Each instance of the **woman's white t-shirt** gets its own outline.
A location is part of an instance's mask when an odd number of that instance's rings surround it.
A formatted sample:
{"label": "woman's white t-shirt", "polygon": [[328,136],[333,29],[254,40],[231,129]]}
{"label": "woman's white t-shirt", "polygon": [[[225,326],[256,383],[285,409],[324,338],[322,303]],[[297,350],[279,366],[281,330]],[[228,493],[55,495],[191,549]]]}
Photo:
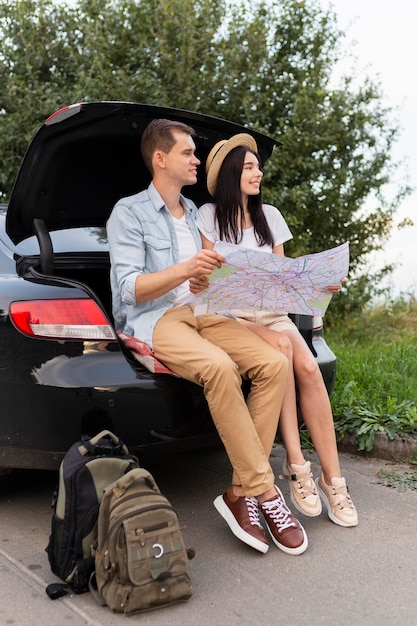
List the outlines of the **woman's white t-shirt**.
{"label": "woman's white t-shirt", "polygon": [[[291,232],[283,217],[277,208],[271,205],[263,204],[262,207],[267,221],[273,237],[273,246],[266,244],[260,247],[255,239],[254,227],[241,230],[242,234],[242,239],[238,245],[250,249],[261,250],[265,252],[272,252],[272,248],[281,245],[292,238]],[[293,328],[293,324],[288,318],[286,312],[279,311],[272,313],[263,311],[259,312],[243,309],[232,309],[230,312],[234,317],[244,319],[258,323],[264,326],[272,326],[280,321],[282,329]],[[219,229],[215,214],[215,203],[206,203],[200,207],[197,213],[196,223],[199,230],[210,242],[215,243],[220,241]]]}
{"label": "woman's white t-shirt", "polygon": [[[262,208],[273,237],[274,242],[273,247],[280,245],[291,239],[292,235],[283,217],[277,208],[271,205],[263,204]],[[201,233],[214,244],[220,240],[219,227],[215,215],[215,203],[206,203],[200,207],[197,213],[196,224]],[[268,244],[259,247],[255,237],[254,227],[250,227],[242,230],[242,240],[238,245],[242,247],[261,250],[265,252],[272,252],[272,247]]]}

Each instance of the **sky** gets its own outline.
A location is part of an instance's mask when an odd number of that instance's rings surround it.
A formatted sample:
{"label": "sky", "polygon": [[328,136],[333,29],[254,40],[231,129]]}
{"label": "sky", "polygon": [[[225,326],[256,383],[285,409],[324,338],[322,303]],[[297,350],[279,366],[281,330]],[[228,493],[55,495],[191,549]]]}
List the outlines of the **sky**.
{"label": "sky", "polygon": [[[393,230],[389,240],[382,251],[375,254],[370,267],[377,269],[383,266],[386,262],[399,264],[387,283],[396,297],[401,293],[417,295],[417,93],[417,83],[414,66],[417,55],[417,3],[409,0],[319,0],[324,9],[331,6],[336,14],[339,26],[346,34],[342,48],[351,49],[356,58],[355,71],[358,78],[368,76],[380,83],[383,94],[383,102],[391,107],[398,108],[397,117],[401,131],[401,135],[394,148],[393,153],[395,161],[407,161],[400,171],[407,173],[409,185],[416,189],[402,203],[397,212]],[[399,230],[397,226],[406,216],[414,221],[414,227]]]}

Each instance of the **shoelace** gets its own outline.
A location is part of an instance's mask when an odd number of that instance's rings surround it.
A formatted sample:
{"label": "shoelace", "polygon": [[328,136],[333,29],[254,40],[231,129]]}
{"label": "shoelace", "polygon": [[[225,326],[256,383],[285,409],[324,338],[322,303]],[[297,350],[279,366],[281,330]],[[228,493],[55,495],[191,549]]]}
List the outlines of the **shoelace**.
{"label": "shoelace", "polygon": [[298,474],[296,480],[298,484],[298,489],[302,492],[304,499],[311,495],[317,496],[316,486],[315,485],[314,480],[311,473],[309,473],[299,477]]}
{"label": "shoelace", "polygon": [[245,501],[248,509],[249,518],[251,525],[255,525],[262,529],[262,527],[259,516],[258,503],[256,498],[252,497],[245,497]]}
{"label": "shoelace", "polygon": [[332,485],[332,497],[334,500],[334,504],[340,507],[340,509],[349,508],[354,509],[352,501],[348,492],[347,487],[342,486],[336,487]]}
{"label": "shoelace", "polygon": [[288,528],[296,526],[295,522],[290,519],[291,514],[289,509],[281,499],[277,497],[277,498],[271,501],[268,501],[261,504],[262,509],[272,520],[277,527],[280,532]]}
{"label": "shoelace", "polygon": [[308,498],[309,495],[317,496],[316,488],[313,477],[311,472],[307,472],[300,474],[280,474],[279,477],[281,479],[286,479],[298,483],[296,488],[300,491],[302,498]]}

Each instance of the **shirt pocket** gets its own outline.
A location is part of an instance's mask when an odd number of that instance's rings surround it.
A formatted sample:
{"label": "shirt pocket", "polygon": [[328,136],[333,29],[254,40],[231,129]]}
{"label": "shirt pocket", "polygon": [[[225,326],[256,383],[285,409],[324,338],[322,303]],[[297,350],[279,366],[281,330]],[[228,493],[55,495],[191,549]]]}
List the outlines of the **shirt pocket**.
{"label": "shirt pocket", "polygon": [[159,271],[165,269],[173,264],[171,239],[164,237],[159,237],[152,234],[146,234],[144,238],[146,259],[145,257],[145,264],[146,270],[150,272]]}

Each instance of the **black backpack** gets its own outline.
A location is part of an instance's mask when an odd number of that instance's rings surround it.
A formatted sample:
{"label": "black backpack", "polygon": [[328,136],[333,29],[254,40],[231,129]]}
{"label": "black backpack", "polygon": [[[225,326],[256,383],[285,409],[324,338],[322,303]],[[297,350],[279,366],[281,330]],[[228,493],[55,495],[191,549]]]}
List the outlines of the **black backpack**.
{"label": "black backpack", "polygon": [[89,577],[94,570],[94,556],[97,540],[97,521],[100,503],[105,489],[108,485],[134,468],[138,467],[138,462],[119,438],[108,430],[103,430],[92,438],[85,436],[71,447],[62,460],[59,471],[59,483],[52,500],[53,512],[49,542],[46,549],[52,572],[64,581],[67,585],[48,585],[46,592],[53,599],[66,593],[65,587],[69,586],[75,593],[82,593],[88,590]]}

